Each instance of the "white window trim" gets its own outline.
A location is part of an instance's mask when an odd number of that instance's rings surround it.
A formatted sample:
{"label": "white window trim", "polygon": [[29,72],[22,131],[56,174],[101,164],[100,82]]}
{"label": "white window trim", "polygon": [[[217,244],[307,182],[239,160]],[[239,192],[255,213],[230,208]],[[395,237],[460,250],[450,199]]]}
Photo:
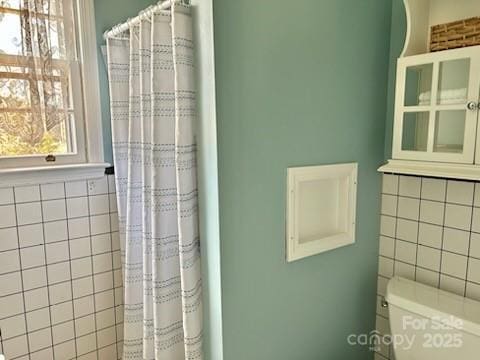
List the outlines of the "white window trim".
{"label": "white window trim", "polygon": [[68,180],[98,178],[104,175],[105,169],[111,165],[104,160],[102,125],[100,97],[97,49],[94,6],[94,0],[75,0],[78,13],[78,40],[80,44],[79,59],[81,66],[81,73],[89,75],[82,76],[82,83],[83,99],[85,152],[86,159],[85,163],[65,164],[54,164],[46,166],[18,167],[0,168],[0,187],[16,185],[36,184]]}

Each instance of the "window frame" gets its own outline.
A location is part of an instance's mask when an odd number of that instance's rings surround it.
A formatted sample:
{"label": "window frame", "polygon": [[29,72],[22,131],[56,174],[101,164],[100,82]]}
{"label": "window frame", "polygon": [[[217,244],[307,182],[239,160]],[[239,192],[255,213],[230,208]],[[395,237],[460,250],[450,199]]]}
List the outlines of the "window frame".
{"label": "window frame", "polygon": [[[69,62],[71,77],[70,82],[80,84],[80,86],[71,86],[72,92],[72,98],[75,122],[75,135],[70,139],[76,143],[76,154],[55,154],[56,162],[47,162],[44,155],[34,155],[7,157],[0,158],[0,175],[30,172],[33,176],[36,170],[42,170],[42,177],[45,177],[45,170],[54,169],[57,176],[59,169],[64,168],[65,170],[78,169],[85,165],[85,169],[95,169],[97,174],[100,168],[111,166],[104,162],[103,140],[99,83],[97,45],[95,23],[94,0],[72,0],[74,8],[75,26],[75,37],[77,55],[76,60]],[[2,182],[2,178],[6,176],[0,176],[0,186]]]}

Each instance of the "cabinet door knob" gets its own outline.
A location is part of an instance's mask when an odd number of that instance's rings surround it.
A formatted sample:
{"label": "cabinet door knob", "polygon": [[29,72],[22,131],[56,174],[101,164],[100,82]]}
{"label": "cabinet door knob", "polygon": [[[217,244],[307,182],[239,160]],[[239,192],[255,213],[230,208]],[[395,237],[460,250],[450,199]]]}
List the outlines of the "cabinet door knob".
{"label": "cabinet door knob", "polygon": [[478,103],[474,101],[469,101],[467,105],[467,109],[473,111],[479,109],[479,105]]}

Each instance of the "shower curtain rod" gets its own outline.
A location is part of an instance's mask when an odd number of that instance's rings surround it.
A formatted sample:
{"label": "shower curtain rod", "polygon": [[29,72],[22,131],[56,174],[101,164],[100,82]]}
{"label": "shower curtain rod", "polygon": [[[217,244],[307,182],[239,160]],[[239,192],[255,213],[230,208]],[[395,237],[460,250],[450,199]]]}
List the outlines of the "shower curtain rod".
{"label": "shower curtain rod", "polygon": [[128,30],[133,25],[140,23],[140,21],[150,18],[154,13],[161,10],[165,10],[170,9],[173,3],[181,3],[189,6],[189,0],[182,0],[178,1],[172,0],[162,0],[155,5],[152,5],[141,11],[137,16],[133,18],[129,18],[126,22],[116,25],[112,29],[105,31],[103,36],[105,40],[110,37],[114,37]]}

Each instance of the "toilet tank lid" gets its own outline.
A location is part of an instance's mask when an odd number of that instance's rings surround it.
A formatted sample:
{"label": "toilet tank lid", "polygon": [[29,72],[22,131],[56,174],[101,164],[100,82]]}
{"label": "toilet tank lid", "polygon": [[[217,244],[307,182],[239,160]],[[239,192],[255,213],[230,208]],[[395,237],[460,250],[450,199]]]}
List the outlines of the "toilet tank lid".
{"label": "toilet tank lid", "polygon": [[387,303],[424,317],[443,322],[450,326],[475,335],[480,336],[480,302],[410,280],[399,277],[394,277],[388,283],[385,299]]}

